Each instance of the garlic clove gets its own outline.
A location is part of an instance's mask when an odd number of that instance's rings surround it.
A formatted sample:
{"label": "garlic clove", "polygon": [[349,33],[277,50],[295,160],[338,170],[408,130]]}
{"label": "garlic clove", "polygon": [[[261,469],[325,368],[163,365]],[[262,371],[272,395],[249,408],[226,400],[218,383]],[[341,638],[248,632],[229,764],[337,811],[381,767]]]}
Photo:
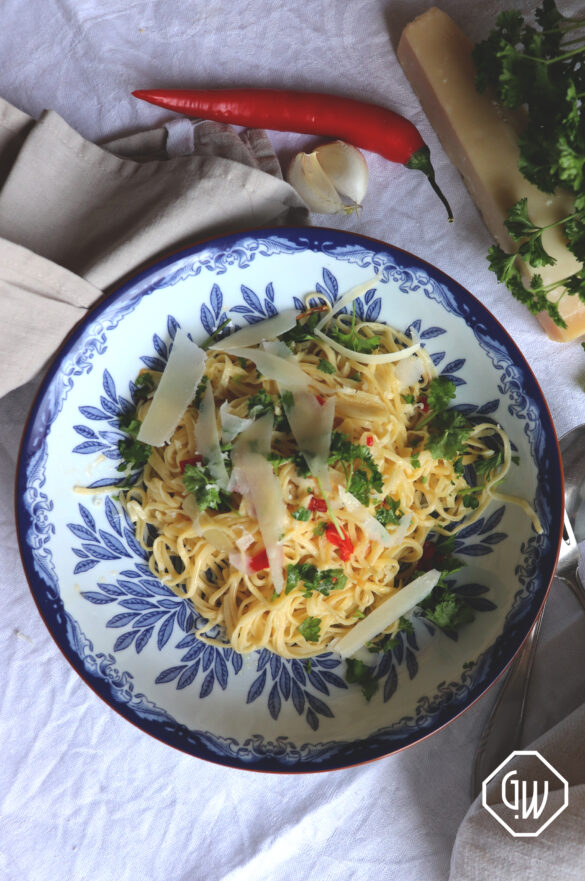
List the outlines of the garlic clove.
{"label": "garlic clove", "polygon": [[318,213],[328,214],[345,213],[346,208],[339,194],[330,180],[321,167],[317,154],[314,152],[309,154],[300,153],[295,156],[288,169],[287,179],[305,202],[311,211]]}
{"label": "garlic clove", "polygon": [[325,214],[347,214],[359,210],[369,182],[368,167],[364,156],[358,149],[339,140],[322,145],[311,153],[299,153],[293,159],[286,175],[287,180],[297,191],[312,212]]}
{"label": "garlic clove", "polygon": [[369,172],[366,160],[361,151],[351,145],[339,140],[325,144],[315,150],[321,167],[339,194],[353,202],[356,208],[360,207],[368,187],[369,181]]}

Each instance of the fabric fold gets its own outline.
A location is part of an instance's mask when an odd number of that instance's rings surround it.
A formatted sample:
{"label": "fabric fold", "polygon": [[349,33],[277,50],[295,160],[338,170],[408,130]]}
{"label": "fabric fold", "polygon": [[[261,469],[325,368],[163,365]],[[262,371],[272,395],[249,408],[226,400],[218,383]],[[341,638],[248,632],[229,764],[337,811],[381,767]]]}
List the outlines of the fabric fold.
{"label": "fabric fold", "polygon": [[[0,102],[0,253],[8,258],[0,266],[0,298],[3,319],[0,340],[2,354],[15,362],[0,383],[0,395],[33,377],[100,293],[159,256],[208,238],[232,232],[270,226],[306,224],[310,215],[293,188],[283,181],[278,160],[264,131],[236,132],[232,127],[210,122],[198,123],[182,118],[160,129],[136,133],[99,146],[86,140],[53,111],[45,111],[37,122],[5,101]],[[22,277],[17,276],[9,266],[22,266]]]}
{"label": "fabric fold", "polygon": [[[581,881],[585,876],[585,848],[583,844],[583,831],[585,827],[585,742],[583,738],[585,727],[585,703],[535,741],[525,752],[537,751],[568,783],[568,804],[547,827],[538,832],[548,815],[543,813],[539,818],[532,817],[522,822],[522,835],[514,835],[485,808],[480,797],[476,799],[459,827],[452,853],[449,881],[538,881],[551,876],[560,881]],[[541,794],[544,790],[544,782],[549,775],[545,766],[534,756],[517,758],[530,780],[538,781]],[[502,774],[517,766],[513,763],[500,771],[488,785],[487,802],[499,815],[502,801]],[[551,787],[545,809],[551,814],[562,805],[561,782]]]}

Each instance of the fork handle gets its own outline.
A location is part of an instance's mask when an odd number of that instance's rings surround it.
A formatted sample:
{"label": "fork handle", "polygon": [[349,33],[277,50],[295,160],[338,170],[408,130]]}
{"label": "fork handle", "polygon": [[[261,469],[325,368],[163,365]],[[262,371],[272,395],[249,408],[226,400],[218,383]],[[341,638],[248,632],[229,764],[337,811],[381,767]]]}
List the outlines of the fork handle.
{"label": "fork handle", "polygon": [[475,757],[472,778],[472,792],[474,799],[481,790],[483,781],[512,751],[521,745],[528,690],[543,616],[542,610],[524,643],[513,660],[505,676],[504,682],[484,728]]}
{"label": "fork handle", "polygon": [[557,574],[557,578],[565,583],[571,590],[583,609],[585,611],[585,587],[577,570],[573,573],[569,573],[561,575]]}

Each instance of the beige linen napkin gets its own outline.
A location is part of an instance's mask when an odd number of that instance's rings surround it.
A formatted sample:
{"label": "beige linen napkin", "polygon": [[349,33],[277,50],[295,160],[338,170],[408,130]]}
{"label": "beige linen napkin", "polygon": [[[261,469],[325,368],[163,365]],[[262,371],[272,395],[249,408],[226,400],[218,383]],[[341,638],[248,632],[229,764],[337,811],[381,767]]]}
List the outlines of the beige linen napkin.
{"label": "beige linen napkin", "polygon": [[[471,806],[458,831],[452,855],[449,881],[553,881],[583,881],[585,876],[585,703],[525,749],[537,751],[568,782],[568,805],[540,834],[529,837],[515,837],[488,812],[479,797]],[[511,828],[525,832],[537,832],[543,822],[563,805],[564,794],[561,782],[551,781],[549,772],[538,758],[528,755],[505,767],[489,785],[487,801],[500,816],[510,816],[502,803],[502,779],[507,770],[517,765],[528,781],[538,780],[542,794],[544,780],[549,778],[550,795],[545,810],[537,820],[534,815]],[[529,784],[528,791],[529,798],[532,791]]]}
{"label": "beige linen napkin", "polygon": [[284,224],[302,225],[308,221],[308,211],[294,190],[282,178],[278,162],[264,131],[248,131],[238,135],[233,128],[220,124],[179,119],[158,130],[135,134],[100,146],[86,141],[53,111],[45,111],[37,122],[0,98],[0,350],[4,367],[0,373],[0,396],[33,377],[87,309],[105,289],[156,256],[209,237],[245,229]]}

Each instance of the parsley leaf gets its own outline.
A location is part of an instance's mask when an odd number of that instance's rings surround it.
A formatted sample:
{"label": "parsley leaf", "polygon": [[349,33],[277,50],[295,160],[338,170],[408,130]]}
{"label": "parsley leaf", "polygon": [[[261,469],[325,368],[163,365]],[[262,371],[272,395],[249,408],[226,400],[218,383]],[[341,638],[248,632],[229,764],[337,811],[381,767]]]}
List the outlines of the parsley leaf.
{"label": "parsley leaf", "polygon": [[310,520],[311,516],[310,510],[303,506],[300,506],[297,510],[292,512],[292,517],[298,521],[304,522]]}
{"label": "parsley leaf", "polygon": [[453,460],[459,457],[465,450],[466,443],[472,430],[472,426],[464,415],[455,410],[447,410],[437,414],[429,426],[429,438],[426,443],[426,447],[435,459]]}
{"label": "parsley leaf", "polygon": [[361,502],[361,504],[367,507],[369,505],[370,497],[370,479],[367,472],[363,469],[356,469],[351,475],[347,488],[350,493]]}
{"label": "parsley leaf", "polygon": [[298,630],[307,642],[319,642],[320,633],[321,619],[313,616],[309,616],[299,625]]}
{"label": "parsley leaf", "polygon": [[132,394],[135,406],[121,414],[118,420],[119,427],[127,436],[118,441],[118,448],[122,461],[116,469],[120,472],[142,470],[148,461],[152,452],[153,447],[136,440],[142,423],[136,416],[136,409],[139,404],[147,400],[155,388],[155,379],[152,374],[145,372],[140,374],[135,381]]}
{"label": "parsley leaf", "polygon": [[[332,432],[328,461],[330,465],[340,463],[347,467],[346,472],[348,483],[348,490],[366,506],[369,502],[369,494],[370,490],[381,493],[383,489],[383,477],[367,445],[354,443],[350,441],[348,436],[338,431]],[[360,462],[362,467],[354,471],[355,462]],[[359,476],[354,479],[354,474],[359,472]]]}
{"label": "parsley leaf", "polygon": [[143,373],[139,374],[134,383],[134,388],[133,399],[136,404],[140,403],[146,400],[155,388],[155,380],[153,375],[147,371]]}
{"label": "parsley leaf", "polygon": [[319,570],[315,565],[307,563],[289,564],[286,581],[285,590],[286,595],[302,583],[304,587],[303,596],[309,598],[314,591],[320,593],[324,596],[328,596],[331,591],[342,589],[346,586],[347,578],[344,574],[342,569],[335,568],[323,570]]}
{"label": "parsley leaf", "polygon": [[[251,419],[256,419],[272,411],[275,417],[274,424],[275,431],[290,432],[290,427],[283,406],[283,399],[270,395],[263,387],[259,391],[249,397],[247,401],[248,415]],[[290,392],[283,394],[292,396]]]}
{"label": "parsley leaf", "polygon": [[306,317],[301,317],[297,316],[297,321],[295,326],[279,336],[280,340],[286,343],[296,343],[310,341],[315,339],[315,328],[322,316],[319,308],[314,311],[310,311]]}
{"label": "parsley leaf", "polygon": [[195,395],[193,402],[193,405],[198,411],[201,404],[207,386],[209,382],[209,377],[205,374],[200,381],[199,385],[197,387]]}
{"label": "parsley leaf", "polygon": [[453,381],[444,376],[439,376],[432,379],[425,394],[430,411],[442,411],[447,409],[449,403],[455,396],[456,390]]}
{"label": "parsley leaf", "polygon": [[454,570],[446,570],[441,573],[441,578],[429,596],[424,599],[419,605],[424,612],[426,618],[448,634],[453,637],[461,626],[474,620],[475,614],[463,597],[453,591],[446,581],[446,576]]}
{"label": "parsley leaf", "polygon": [[270,412],[274,412],[274,401],[271,395],[263,388],[249,397],[247,401],[248,416],[253,419],[256,419]]}
{"label": "parsley leaf", "polygon": [[208,509],[215,510],[229,508],[231,498],[230,494],[218,486],[205,466],[188,464],[185,468],[183,476],[183,483],[186,490],[194,495],[200,509],[204,510]]}
{"label": "parsley leaf", "polygon": [[139,441],[138,442],[137,437],[141,424],[140,420],[132,418],[124,424],[122,419],[119,420],[120,428],[129,436],[122,439],[118,442],[118,448],[122,461],[117,468],[120,473],[129,470],[143,469],[151,455],[153,447]]}
{"label": "parsley leaf", "polygon": [[363,693],[368,702],[379,688],[379,681],[374,672],[374,667],[370,667],[360,659],[352,658],[346,660],[346,669],[345,678],[348,683],[355,683],[360,685]]}
{"label": "parsley leaf", "polygon": [[317,368],[324,373],[331,374],[335,373],[335,366],[331,362],[324,358],[321,358],[318,363]]}
{"label": "parsley leaf", "polygon": [[342,325],[348,329],[344,331],[340,325],[333,326],[327,330],[327,335],[332,339],[349,349],[356,352],[363,353],[370,353],[379,347],[380,343],[380,338],[377,334],[370,337],[359,334],[356,328],[356,306],[354,301],[353,306],[352,319],[350,325]]}
{"label": "parsley leaf", "polygon": [[389,495],[387,495],[384,500],[376,509],[375,515],[377,520],[384,526],[393,525],[398,525],[403,514],[403,512],[400,508],[400,501],[394,499]]}
{"label": "parsley leaf", "polygon": [[417,427],[428,426],[429,436],[425,445],[435,459],[441,459],[455,460],[463,453],[468,438],[472,430],[472,426],[464,415],[458,410],[448,408],[449,401],[455,396],[455,386],[452,380],[440,375],[432,380],[425,394],[429,408],[427,415],[418,423]]}

